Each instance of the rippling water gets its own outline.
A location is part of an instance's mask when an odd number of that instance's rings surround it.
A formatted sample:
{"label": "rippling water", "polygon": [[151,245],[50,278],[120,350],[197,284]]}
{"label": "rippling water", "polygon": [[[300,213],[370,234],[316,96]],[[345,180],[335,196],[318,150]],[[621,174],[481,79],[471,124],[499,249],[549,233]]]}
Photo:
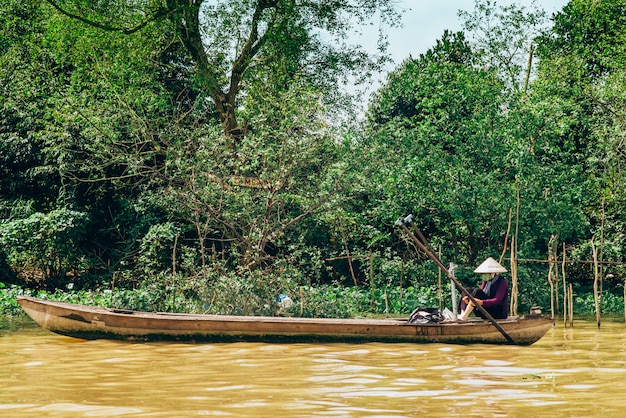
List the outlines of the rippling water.
{"label": "rippling water", "polygon": [[108,341],[84,341],[55,335],[28,323],[0,329],[0,417],[181,417],[204,416],[229,417],[410,417],[493,416],[622,417],[626,403],[626,331],[623,323],[604,322],[600,331],[593,322],[578,321],[572,331],[559,324],[536,344],[528,347],[479,345],[407,344],[283,344],[241,343],[219,344],[135,343]]}

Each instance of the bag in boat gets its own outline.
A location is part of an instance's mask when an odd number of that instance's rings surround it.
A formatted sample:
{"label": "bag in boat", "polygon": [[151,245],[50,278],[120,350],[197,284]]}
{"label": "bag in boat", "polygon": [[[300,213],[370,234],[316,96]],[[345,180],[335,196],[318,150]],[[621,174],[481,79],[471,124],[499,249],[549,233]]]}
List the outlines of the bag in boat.
{"label": "bag in boat", "polygon": [[417,324],[436,323],[444,320],[445,319],[443,315],[438,308],[427,308],[419,307],[414,309],[410,315],[406,323],[413,324]]}

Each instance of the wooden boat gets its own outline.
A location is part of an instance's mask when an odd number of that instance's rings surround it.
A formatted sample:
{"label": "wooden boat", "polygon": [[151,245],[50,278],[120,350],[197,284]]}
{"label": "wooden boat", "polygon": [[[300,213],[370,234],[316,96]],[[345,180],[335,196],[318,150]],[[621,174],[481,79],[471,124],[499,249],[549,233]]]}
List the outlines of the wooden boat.
{"label": "wooden boat", "polygon": [[[283,342],[395,342],[428,343],[454,343],[465,344],[474,343],[505,344],[509,343],[492,323],[478,318],[471,318],[467,321],[445,321],[437,323],[408,324],[406,319],[334,319],[181,314],[173,313],[153,313],[88,306],[44,300],[31,297],[18,297],[17,301],[30,317],[42,327],[58,334],[85,339],[110,339],[140,341],[184,341],[207,342],[252,341]],[[553,324],[552,319],[539,315],[512,317],[497,321],[517,345],[530,345],[543,337]]]}

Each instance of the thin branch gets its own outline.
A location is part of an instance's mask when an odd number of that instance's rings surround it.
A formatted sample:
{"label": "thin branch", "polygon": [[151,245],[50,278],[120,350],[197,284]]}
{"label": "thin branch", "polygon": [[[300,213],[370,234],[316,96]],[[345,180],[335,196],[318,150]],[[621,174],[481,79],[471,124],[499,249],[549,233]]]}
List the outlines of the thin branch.
{"label": "thin branch", "polygon": [[50,5],[62,14],[72,19],[77,20],[86,24],[106,31],[115,32],[119,32],[123,34],[132,34],[140,30],[145,27],[150,23],[168,15],[176,10],[168,10],[162,7],[158,7],[157,9],[147,13],[148,18],[137,25],[130,28],[117,27],[104,24],[98,22],[87,18],[83,16],[69,11],[60,6],[55,0],[46,0]]}

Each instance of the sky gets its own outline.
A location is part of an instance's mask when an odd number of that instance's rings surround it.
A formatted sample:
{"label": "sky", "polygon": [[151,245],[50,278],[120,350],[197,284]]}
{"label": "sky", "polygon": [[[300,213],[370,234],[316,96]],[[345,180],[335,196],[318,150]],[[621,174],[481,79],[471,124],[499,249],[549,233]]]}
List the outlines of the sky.
{"label": "sky", "polygon": [[[403,61],[410,56],[417,57],[435,45],[436,40],[441,38],[446,29],[453,32],[461,30],[461,21],[457,14],[459,10],[470,11],[474,10],[474,0],[397,0],[397,7],[403,11],[402,20],[403,27],[395,28],[382,28],[388,36],[389,46],[388,51],[394,63],[387,65],[386,71],[376,76],[371,87],[373,90],[385,83],[387,73],[391,72]],[[380,25],[373,25],[364,29],[362,36],[355,40],[373,54],[376,50],[376,41]],[[549,17],[560,11],[567,4],[569,0],[534,0],[535,5],[545,10]],[[516,4],[529,8],[533,5],[533,0],[494,0],[498,6]]]}

